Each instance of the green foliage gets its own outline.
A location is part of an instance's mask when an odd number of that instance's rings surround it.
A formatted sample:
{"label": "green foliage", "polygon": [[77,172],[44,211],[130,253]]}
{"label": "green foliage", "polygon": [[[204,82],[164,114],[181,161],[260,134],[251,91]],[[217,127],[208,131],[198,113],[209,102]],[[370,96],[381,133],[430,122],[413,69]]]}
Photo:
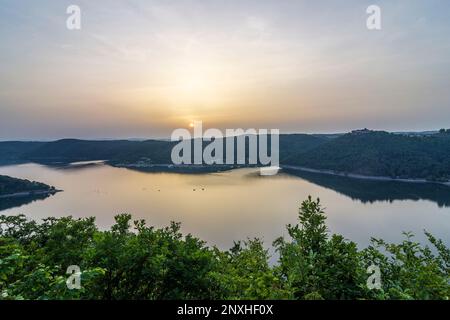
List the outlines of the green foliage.
{"label": "green foliage", "polygon": [[[271,266],[269,252],[260,240],[254,239],[236,243],[230,250],[223,251],[215,247],[209,247],[202,241],[190,235],[182,236],[178,222],[160,230],[147,226],[143,220],[131,222],[131,215],[123,214],[115,217],[116,222],[109,231],[100,231],[96,228],[94,218],[76,219],[70,217],[45,219],[42,223],[27,220],[24,216],[0,216],[0,299],[315,299],[448,299],[450,295],[449,273],[450,261],[450,251],[442,242],[426,232],[433,249],[412,241],[412,235],[406,233],[406,240],[399,244],[389,244],[381,240],[372,239],[372,245],[362,251],[358,250],[356,244],[338,235],[330,235],[325,224],[326,218],[319,200],[315,201],[310,197],[300,205],[299,224],[286,226],[290,240],[279,238],[273,244],[279,256],[279,262]],[[382,274],[382,288],[373,290],[367,288],[367,267],[373,264],[379,266]],[[66,282],[69,276],[66,271],[70,265],[78,265],[81,269],[81,289],[68,289]]]}
{"label": "green foliage", "polygon": [[[436,253],[428,246],[423,247],[418,243],[413,241],[413,235],[410,233],[404,233],[405,239],[401,244],[391,244],[379,239],[372,239],[372,246],[366,249],[362,252],[365,262],[377,264],[383,272],[383,289],[375,294],[372,298],[397,299],[444,299],[448,300],[450,296],[450,252],[441,241],[436,239],[430,234],[426,232],[429,241],[434,247]],[[380,255],[379,247],[383,251],[387,252],[387,256]]]}
{"label": "green foliage", "polygon": [[364,281],[364,272],[355,243],[346,241],[341,235],[334,235],[330,238],[328,237],[324,214],[319,200],[313,201],[310,196],[301,206],[299,214],[300,225],[286,226],[292,241],[288,242],[281,238],[277,239],[274,244],[280,255],[280,272],[293,292],[296,298],[303,299],[354,299],[362,296],[360,286]]}
{"label": "green foliage", "polygon": [[220,269],[213,274],[217,284],[220,286],[220,295],[216,298],[227,299],[287,299],[293,297],[291,291],[284,288],[284,281],[276,271],[276,269],[270,267],[268,262],[269,258],[268,250],[263,248],[263,244],[258,238],[244,242],[236,242],[233,248],[225,252],[221,252],[215,248],[215,253]]}

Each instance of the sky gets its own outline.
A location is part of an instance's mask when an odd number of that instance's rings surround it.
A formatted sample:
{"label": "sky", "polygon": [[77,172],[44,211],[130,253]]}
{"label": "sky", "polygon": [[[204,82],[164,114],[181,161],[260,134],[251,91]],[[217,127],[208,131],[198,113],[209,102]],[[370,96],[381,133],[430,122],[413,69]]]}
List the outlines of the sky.
{"label": "sky", "polygon": [[[187,127],[193,121],[202,121],[205,128],[257,128],[278,129],[282,132],[328,133],[349,131],[360,128],[395,131],[411,131],[432,130],[450,126],[450,2],[446,0],[337,1],[333,0],[306,1],[298,0],[144,0],[48,1],[0,0],[0,140],[40,140],[66,138],[152,138],[169,137],[173,129]],[[369,30],[366,25],[368,5],[377,4],[381,10],[381,30]],[[69,30],[66,26],[68,5],[78,5],[81,10],[81,30]]]}

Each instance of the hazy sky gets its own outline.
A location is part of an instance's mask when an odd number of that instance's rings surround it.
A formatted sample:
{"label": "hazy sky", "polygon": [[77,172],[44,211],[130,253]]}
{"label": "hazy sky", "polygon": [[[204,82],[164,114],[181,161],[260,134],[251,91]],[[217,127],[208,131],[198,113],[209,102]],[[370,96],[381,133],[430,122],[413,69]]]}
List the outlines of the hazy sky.
{"label": "hazy sky", "polygon": [[[277,128],[284,132],[340,132],[362,127],[390,130],[424,130],[450,127],[450,0],[329,1],[273,0],[175,0],[41,1],[0,0],[0,139],[48,139],[68,137],[91,138],[122,137],[156,137],[169,136],[173,129],[188,126],[192,120],[202,120],[207,127],[228,128]],[[371,31],[366,28],[366,8],[372,4],[380,5],[382,12],[382,31]],[[66,27],[66,9],[71,3],[81,7],[81,30],[70,31]]]}

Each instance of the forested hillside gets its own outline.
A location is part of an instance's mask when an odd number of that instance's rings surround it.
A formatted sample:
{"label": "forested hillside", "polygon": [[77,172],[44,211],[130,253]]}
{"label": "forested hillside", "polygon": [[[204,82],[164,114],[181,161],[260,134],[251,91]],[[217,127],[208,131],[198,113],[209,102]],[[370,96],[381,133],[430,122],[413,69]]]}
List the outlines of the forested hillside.
{"label": "forested hillside", "polygon": [[6,176],[0,175],[0,196],[18,193],[27,192],[31,193],[38,191],[49,191],[55,189],[43,183],[37,182],[21,179],[14,178]]}
{"label": "forested hillside", "polygon": [[361,131],[347,134],[327,142],[307,152],[291,150],[292,154],[286,157],[284,163],[312,168],[374,176],[387,176],[395,178],[422,178],[432,180],[442,180],[447,181],[450,177],[450,134],[443,133],[427,136],[411,136],[395,134],[379,131]]}
{"label": "forested hillside", "polygon": [[[450,177],[450,131],[442,131],[438,133],[422,135],[418,134],[397,134],[380,131],[359,130],[343,135],[329,135],[284,134],[280,136],[280,161],[282,165],[292,165],[310,168],[374,176],[385,176],[395,178],[418,178],[436,181],[448,181]],[[176,142],[155,140],[137,141],[120,140],[108,141],[93,141],[68,139],[53,142],[41,143],[32,143],[0,142],[0,163],[34,162],[45,163],[84,161],[93,160],[107,160],[110,164],[123,165],[139,163],[144,165],[165,164],[171,164],[171,151]]]}
{"label": "forested hillside", "polygon": [[0,142],[0,164],[7,164],[12,163],[23,162],[25,154],[31,152],[40,147],[46,144],[45,142],[28,142],[10,141],[5,142]]}

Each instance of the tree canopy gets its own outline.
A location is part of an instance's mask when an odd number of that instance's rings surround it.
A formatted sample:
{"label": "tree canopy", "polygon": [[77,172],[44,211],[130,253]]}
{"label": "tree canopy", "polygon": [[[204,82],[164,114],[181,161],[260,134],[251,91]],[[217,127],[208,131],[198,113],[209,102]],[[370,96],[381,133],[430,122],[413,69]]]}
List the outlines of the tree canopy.
{"label": "tree canopy", "polygon": [[[330,235],[326,226],[326,218],[320,201],[309,198],[300,205],[297,225],[287,225],[289,239],[278,238],[272,243],[279,257],[277,263],[271,265],[268,250],[258,238],[236,243],[232,248],[224,251],[210,246],[190,234],[183,236],[178,222],[160,229],[149,226],[142,220],[132,222],[131,214],[123,214],[115,217],[116,222],[108,231],[101,231],[96,227],[94,218],[75,219],[71,217],[49,218],[38,223],[23,216],[0,216],[0,294],[2,299],[448,299],[450,295],[449,271],[450,263],[450,252],[443,242],[427,233],[431,247],[414,242],[411,234],[405,234],[405,240],[399,244],[391,244],[379,239],[372,239],[372,245],[360,251],[354,242],[345,239],[340,235]],[[66,284],[68,276],[65,271],[72,265],[80,266],[81,273],[81,289],[69,289]],[[376,264],[381,270],[381,289],[370,289],[367,285],[367,267]]]}

